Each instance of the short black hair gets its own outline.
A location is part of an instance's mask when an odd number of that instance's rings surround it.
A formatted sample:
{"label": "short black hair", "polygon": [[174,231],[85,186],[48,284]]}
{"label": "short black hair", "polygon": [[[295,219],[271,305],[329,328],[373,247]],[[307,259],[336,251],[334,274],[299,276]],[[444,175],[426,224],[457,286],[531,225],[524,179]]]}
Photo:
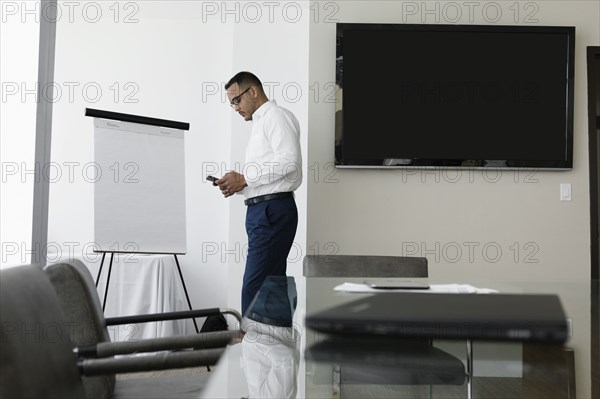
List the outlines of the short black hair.
{"label": "short black hair", "polygon": [[238,73],[229,80],[225,85],[225,91],[236,82],[240,88],[244,87],[245,88],[249,87],[253,85],[260,89],[262,91],[263,89],[262,84],[258,77],[252,73],[247,71],[243,71]]}

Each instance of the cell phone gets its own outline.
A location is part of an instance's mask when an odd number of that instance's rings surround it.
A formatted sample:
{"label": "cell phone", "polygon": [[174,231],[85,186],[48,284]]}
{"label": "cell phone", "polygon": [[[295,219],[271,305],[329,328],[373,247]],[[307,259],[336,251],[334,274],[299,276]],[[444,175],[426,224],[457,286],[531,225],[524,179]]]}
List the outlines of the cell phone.
{"label": "cell phone", "polygon": [[218,180],[219,180],[219,178],[209,175],[207,177],[206,175],[206,180],[210,181],[214,183]]}
{"label": "cell phone", "polygon": [[374,279],[365,281],[363,283],[371,288],[378,289],[410,289],[421,290],[430,288],[427,282],[421,281],[410,280],[388,279]]}

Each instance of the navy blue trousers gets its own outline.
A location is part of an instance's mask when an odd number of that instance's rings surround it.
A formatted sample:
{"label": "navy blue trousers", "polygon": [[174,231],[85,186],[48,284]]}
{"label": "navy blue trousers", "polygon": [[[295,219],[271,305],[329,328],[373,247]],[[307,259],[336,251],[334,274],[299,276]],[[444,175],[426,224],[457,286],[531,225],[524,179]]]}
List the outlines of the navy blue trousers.
{"label": "navy blue trousers", "polygon": [[241,295],[242,299],[242,314],[244,315],[267,275],[282,276],[286,275],[287,260],[296,232],[298,221],[298,214],[294,198],[284,198],[271,200],[248,206],[246,217],[246,229],[248,237],[248,251]]}

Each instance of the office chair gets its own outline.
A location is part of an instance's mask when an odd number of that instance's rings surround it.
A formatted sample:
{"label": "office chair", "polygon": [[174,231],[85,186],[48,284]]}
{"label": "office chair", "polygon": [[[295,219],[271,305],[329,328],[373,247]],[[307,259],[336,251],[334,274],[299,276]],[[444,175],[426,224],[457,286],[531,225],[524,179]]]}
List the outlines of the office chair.
{"label": "office chair", "polygon": [[[162,352],[157,356],[142,356],[115,358],[106,353],[131,353],[130,349],[139,350],[147,349],[135,343],[116,343],[114,348],[95,346],[98,358],[84,358],[73,345],[70,337],[76,329],[93,336],[93,327],[85,321],[68,321],[60,305],[59,299],[47,275],[37,266],[29,265],[0,270],[0,324],[2,328],[2,348],[0,352],[0,398],[15,398],[41,397],[50,398],[74,398],[145,397],[194,397],[202,387],[202,378],[196,375],[188,377],[196,384],[194,392],[190,391],[190,383],[182,387],[182,391],[166,390],[160,379],[143,379],[142,384],[137,380],[115,381],[114,373],[119,372],[158,370],[169,368],[195,367],[215,364],[234,332],[184,337],[183,342],[176,342],[176,338],[163,343],[163,348],[156,341],[146,347],[154,351],[179,348],[179,352]],[[169,390],[178,384],[167,384]],[[82,376],[99,376],[91,378],[82,379]],[[82,303],[84,298],[74,296]],[[205,348],[198,350],[189,349],[198,347]],[[126,344],[132,344],[128,349]]]}
{"label": "office chair", "polygon": [[[428,278],[428,263],[426,258],[420,257],[376,256],[354,255],[306,255],[303,261],[303,276],[308,277],[333,277],[396,278]],[[471,371],[470,343],[468,343],[468,364],[467,371],[459,359],[436,348],[420,349],[427,350],[427,356],[423,357],[432,365],[432,359],[445,362],[446,371],[450,371],[450,378],[440,375],[440,368],[428,367],[428,374],[417,375],[409,372],[394,378],[393,374],[382,378],[379,382],[387,381],[388,384],[409,385],[411,381],[417,384],[428,385],[428,396],[432,396],[432,384],[462,385],[467,378],[469,398],[471,394]],[[375,383],[378,377],[384,374],[380,367],[373,367],[369,368],[363,363],[346,362],[346,364],[333,364],[333,370],[334,394],[340,398],[342,394],[342,385]],[[421,346],[425,344],[430,347],[431,341],[417,342],[413,345]]]}
{"label": "office chair", "polygon": [[116,361],[107,358],[118,355],[169,350],[179,350],[192,347],[198,349],[225,345],[233,338],[237,336],[238,331],[206,333],[175,337],[148,339],[132,342],[110,342],[107,326],[181,319],[195,317],[205,317],[222,314],[231,314],[240,322],[242,317],[237,311],[230,309],[207,309],[109,318],[105,319],[93,279],[87,267],[79,260],[51,265],[44,269],[54,287],[67,322],[74,326],[70,331],[70,337],[76,349],[76,353],[81,357],[87,358],[91,357],[102,358],[102,362],[85,360],[80,362],[87,376],[106,374],[95,377],[84,377],[83,382],[89,397],[110,397],[107,392],[111,392],[114,384],[114,374],[119,372],[138,371],[179,367],[191,367],[182,364],[181,355],[190,356],[184,353],[170,353],[171,360],[162,359],[161,356],[144,356],[134,361],[130,359],[130,364],[125,364],[123,358]]}
{"label": "office chair", "polygon": [[85,393],[70,342],[67,327],[53,289],[44,273],[37,266],[22,266],[0,270],[0,324],[2,328],[2,347],[0,351],[0,398],[38,398],[45,397],[54,398],[77,399],[85,397]]}

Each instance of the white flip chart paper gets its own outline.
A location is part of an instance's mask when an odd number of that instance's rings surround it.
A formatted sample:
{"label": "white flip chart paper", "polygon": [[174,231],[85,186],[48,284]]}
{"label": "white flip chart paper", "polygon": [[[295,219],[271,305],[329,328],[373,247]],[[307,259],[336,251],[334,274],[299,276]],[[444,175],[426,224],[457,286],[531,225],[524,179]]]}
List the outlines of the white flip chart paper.
{"label": "white flip chart paper", "polygon": [[105,119],[95,118],[95,145],[94,152],[97,173],[94,186],[95,240],[101,250],[110,251],[165,253],[186,253],[185,175],[184,160],[184,134],[182,130]]}

